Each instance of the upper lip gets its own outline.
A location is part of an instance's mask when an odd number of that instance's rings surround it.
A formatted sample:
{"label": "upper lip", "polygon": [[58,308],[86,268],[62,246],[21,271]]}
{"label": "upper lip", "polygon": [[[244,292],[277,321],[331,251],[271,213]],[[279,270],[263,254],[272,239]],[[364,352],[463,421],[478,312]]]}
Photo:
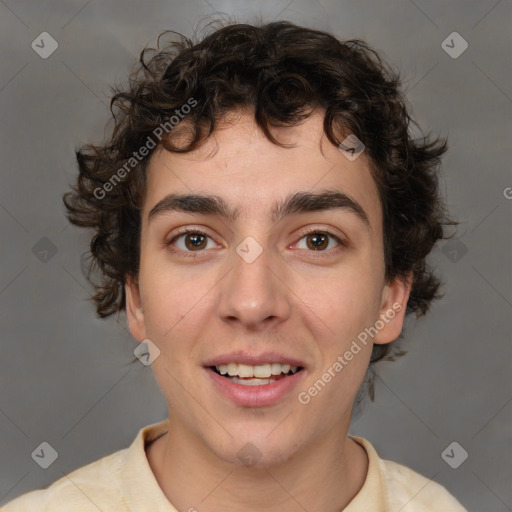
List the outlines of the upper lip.
{"label": "upper lip", "polygon": [[295,367],[305,367],[305,364],[301,361],[295,358],[274,352],[265,352],[257,355],[244,352],[233,352],[235,353],[224,354],[214,357],[205,361],[204,366],[208,367],[231,363],[245,364],[246,365],[255,366],[267,363],[273,363],[288,364]]}

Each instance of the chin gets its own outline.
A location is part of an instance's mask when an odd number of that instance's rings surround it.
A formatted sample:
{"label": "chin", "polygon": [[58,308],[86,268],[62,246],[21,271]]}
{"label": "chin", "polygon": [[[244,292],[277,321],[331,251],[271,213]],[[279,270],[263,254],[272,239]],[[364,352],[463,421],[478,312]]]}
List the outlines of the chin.
{"label": "chin", "polygon": [[259,435],[245,435],[238,437],[231,438],[226,446],[211,446],[212,450],[218,458],[227,463],[244,468],[249,468],[262,469],[275,467],[284,463],[294,456],[300,445],[290,443],[288,438],[288,443],[285,444],[285,438],[275,436],[273,440],[267,437],[267,431],[265,434]]}

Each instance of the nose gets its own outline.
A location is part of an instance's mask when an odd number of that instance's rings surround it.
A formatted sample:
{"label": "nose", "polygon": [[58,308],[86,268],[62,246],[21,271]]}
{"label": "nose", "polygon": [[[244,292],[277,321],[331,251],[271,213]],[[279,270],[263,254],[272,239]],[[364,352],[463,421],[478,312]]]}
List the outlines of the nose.
{"label": "nose", "polygon": [[286,271],[285,264],[271,255],[269,250],[264,249],[252,262],[250,258],[245,258],[234,251],[232,257],[233,264],[231,272],[221,281],[218,299],[218,315],[223,321],[242,326],[253,331],[260,331],[285,320],[289,317],[291,309],[290,292],[286,285]]}

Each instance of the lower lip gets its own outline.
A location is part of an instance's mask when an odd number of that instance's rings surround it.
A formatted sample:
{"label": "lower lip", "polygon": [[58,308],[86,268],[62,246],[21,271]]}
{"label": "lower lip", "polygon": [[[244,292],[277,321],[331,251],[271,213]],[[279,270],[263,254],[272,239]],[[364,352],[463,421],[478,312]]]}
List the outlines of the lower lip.
{"label": "lower lip", "polygon": [[298,384],[306,370],[302,369],[294,374],[280,379],[270,384],[253,386],[245,386],[241,384],[235,383],[224,377],[218,374],[210,368],[206,368],[207,372],[217,388],[223,395],[239,406],[246,407],[261,407],[275,404],[291,391]]}

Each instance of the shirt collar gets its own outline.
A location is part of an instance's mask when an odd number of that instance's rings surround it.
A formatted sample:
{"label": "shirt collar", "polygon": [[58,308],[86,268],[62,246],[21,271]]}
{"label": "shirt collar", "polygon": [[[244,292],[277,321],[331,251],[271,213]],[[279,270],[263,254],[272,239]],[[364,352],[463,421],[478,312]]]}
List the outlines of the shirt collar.
{"label": "shirt collar", "polygon": [[149,509],[152,512],[178,512],[169,501],[158,484],[149,464],[145,450],[146,445],[168,431],[168,420],[155,423],[142,428],[129,448],[128,448],[122,470],[122,494],[126,500],[125,505],[129,508],[130,512],[147,512]]}
{"label": "shirt collar", "polygon": [[386,512],[385,492],[385,488],[380,469],[380,460],[376,451],[370,442],[360,437],[350,436],[351,439],[361,445],[365,450],[367,454],[369,463],[367,475],[363,486],[358,493],[343,510],[343,512],[365,512],[369,511],[376,512]]}

